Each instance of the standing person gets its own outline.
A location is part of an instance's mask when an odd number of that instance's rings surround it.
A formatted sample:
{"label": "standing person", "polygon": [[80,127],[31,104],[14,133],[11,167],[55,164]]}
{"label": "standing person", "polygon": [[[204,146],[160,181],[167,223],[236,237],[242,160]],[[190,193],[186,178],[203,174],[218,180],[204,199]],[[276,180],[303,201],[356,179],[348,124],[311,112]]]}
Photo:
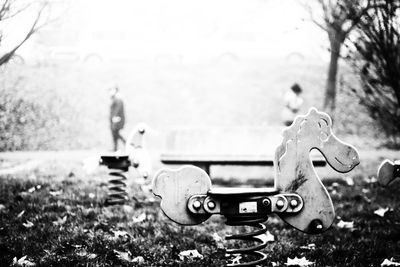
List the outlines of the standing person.
{"label": "standing person", "polygon": [[296,83],[291,86],[290,90],[287,91],[284,96],[284,102],[285,106],[283,111],[282,116],[284,123],[286,126],[290,126],[293,122],[301,107],[303,103],[303,100],[300,95],[301,95],[302,91],[301,87]]}
{"label": "standing person", "polygon": [[121,136],[120,131],[124,126],[125,122],[125,118],[124,105],[123,101],[119,93],[119,88],[116,86],[110,89],[111,100],[110,113],[110,125],[113,141],[113,146],[114,144],[113,150],[116,151],[118,150],[118,140],[121,140],[124,144],[125,142],[125,138]]}

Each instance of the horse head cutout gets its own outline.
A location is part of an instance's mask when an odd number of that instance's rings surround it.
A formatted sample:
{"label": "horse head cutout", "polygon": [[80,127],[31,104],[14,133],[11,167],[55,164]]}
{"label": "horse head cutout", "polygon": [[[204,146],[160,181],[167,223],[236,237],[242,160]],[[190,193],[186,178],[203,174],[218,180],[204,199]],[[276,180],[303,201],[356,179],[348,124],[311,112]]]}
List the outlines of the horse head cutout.
{"label": "horse head cutout", "polygon": [[144,134],[146,133],[148,126],[143,123],[139,123],[130,133],[126,141],[125,148],[125,153],[129,154],[129,159],[133,165],[142,177],[147,178],[151,170],[151,159],[147,150],[144,143]]}
{"label": "horse head cutout", "polygon": [[275,169],[275,185],[276,189],[283,193],[297,193],[303,198],[304,206],[302,210],[298,213],[293,215],[283,214],[280,215],[283,220],[299,230],[308,233],[318,233],[324,231],[330,227],[333,222],[335,215],[332,201],[326,189],[315,171],[314,167],[310,158],[310,151],[316,149],[320,151],[330,166],[338,172],[345,173],[350,171],[359,164],[358,153],[354,147],[339,140],[331,131],[332,121],[328,114],[321,112],[312,107],[305,116],[298,116],[292,124],[283,131],[283,142],[277,149],[275,153],[274,163]]}

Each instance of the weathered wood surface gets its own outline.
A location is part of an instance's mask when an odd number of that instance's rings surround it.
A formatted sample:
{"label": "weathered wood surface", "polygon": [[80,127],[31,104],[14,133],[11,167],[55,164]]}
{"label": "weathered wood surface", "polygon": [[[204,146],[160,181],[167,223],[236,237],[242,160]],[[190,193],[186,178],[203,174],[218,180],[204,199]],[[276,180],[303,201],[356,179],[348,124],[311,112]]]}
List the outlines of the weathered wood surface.
{"label": "weathered wood surface", "polygon": [[208,219],[211,215],[194,215],[188,212],[187,203],[190,197],[197,194],[206,194],[211,188],[211,179],[203,170],[193,166],[184,166],[175,170],[167,169],[163,169],[154,176],[152,188],[155,195],[161,198],[161,208],[165,215],[173,221],[179,224],[186,225],[196,225]]}
{"label": "weathered wood surface", "polygon": [[331,118],[326,113],[320,112],[313,108],[304,116],[298,116],[295,120],[292,125],[285,129],[283,133],[283,143],[277,148],[275,156],[275,187],[281,193],[298,193],[303,199],[304,203],[304,207],[298,214],[292,215],[281,214],[281,218],[288,223],[299,230],[309,233],[314,233],[323,231],[329,228],[333,222],[335,215],[334,208],[330,196],[315,171],[310,158],[310,151],[317,148],[323,155],[330,166],[337,171],[343,173],[351,171],[359,162],[358,153],[354,147],[339,140],[331,131],[332,123]]}
{"label": "weathered wood surface", "polygon": [[400,160],[392,161],[385,159],[380,165],[377,173],[378,181],[381,185],[386,186],[396,179],[399,178],[400,180]]}

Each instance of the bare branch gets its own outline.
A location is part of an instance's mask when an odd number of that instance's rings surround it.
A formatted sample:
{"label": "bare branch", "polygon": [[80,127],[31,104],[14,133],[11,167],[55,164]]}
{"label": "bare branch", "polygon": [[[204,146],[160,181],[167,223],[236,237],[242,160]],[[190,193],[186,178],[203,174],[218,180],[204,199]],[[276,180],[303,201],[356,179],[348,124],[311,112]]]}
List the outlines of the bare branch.
{"label": "bare branch", "polygon": [[0,66],[8,62],[19,48],[35,33],[40,29],[46,25],[47,23],[40,25],[39,24],[42,14],[47,5],[48,4],[44,4],[38,12],[36,17],[30,29],[23,39],[12,49],[11,50],[0,57]]}

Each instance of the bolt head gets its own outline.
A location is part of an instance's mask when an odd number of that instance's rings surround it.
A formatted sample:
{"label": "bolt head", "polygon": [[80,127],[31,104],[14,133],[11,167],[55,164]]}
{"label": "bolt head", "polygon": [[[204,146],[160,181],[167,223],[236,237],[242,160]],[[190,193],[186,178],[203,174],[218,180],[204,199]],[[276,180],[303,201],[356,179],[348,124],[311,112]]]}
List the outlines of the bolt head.
{"label": "bolt head", "polygon": [[284,203],[283,200],[279,199],[278,201],[277,199],[276,205],[278,209],[280,209],[284,207]]}
{"label": "bolt head", "polygon": [[139,166],[139,161],[135,159],[132,161],[132,164],[135,169],[136,168]]}
{"label": "bolt head", "polygon": [[266,198],[262,200],[262,204],[265,206],[269,206],[271,202],[270,201],[268,198]]}
{"label": "bolt head", "polygon": [[207,203],[207,207],[210,209],[214,209],[216,207],[216,203],[214,201],[210,201]]}
{"label": "bolt head", "polygon": [[293,207],[293,208],[298,206],[298,201],[294,199],[293,198],[290,202],[291,207]]}
{"label": "bolt head", "polygon": [[194,209],[198,210],[198,208],[199,210],[201,206],[201,202],[199,200],[195,200],[192,205]]}

